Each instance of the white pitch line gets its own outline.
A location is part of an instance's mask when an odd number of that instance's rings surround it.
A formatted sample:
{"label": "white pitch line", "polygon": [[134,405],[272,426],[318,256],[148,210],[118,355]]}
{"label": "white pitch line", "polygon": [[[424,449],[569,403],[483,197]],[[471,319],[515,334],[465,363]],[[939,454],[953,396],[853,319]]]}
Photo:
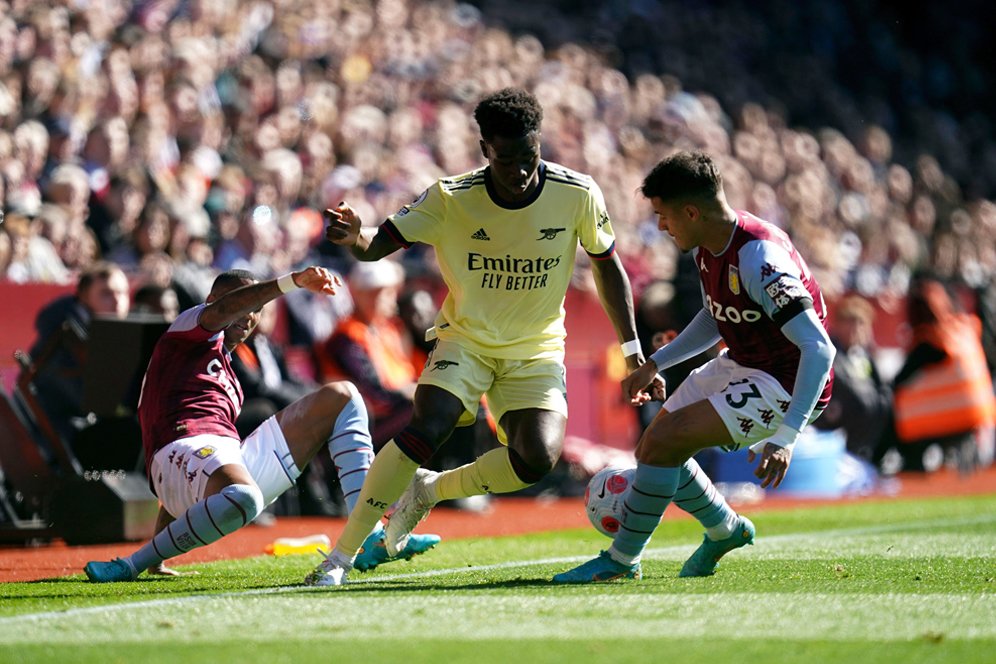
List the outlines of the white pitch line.
{"label": "white pitch line", "polygon": [[[331,592],[326,588],[316,588],[296,585],[278,587],[195,595],[120,603],[0,617],[0,626],[23,622],[30,622],[133,609],[169,606],[230,597],[261,596],[291,592]],[[891,532],[910,530],[924,530],[944,526],[981,525],[996,522],[996,514],[981,514],[957,519],[936,519],[931,521],[905,522],[882,525],[765,536],[763,542],[789,542],[824,541],[828,538],[874,535]],[[590,558],[591,554],[515,561],[484,565],[387,575],[350,580],[348,585],[355,585],[438,577],[461,573],[471,573],[554,564],[581,562]],[[689,544],[647,549],[643,558],[669,558],[687,551]]]}

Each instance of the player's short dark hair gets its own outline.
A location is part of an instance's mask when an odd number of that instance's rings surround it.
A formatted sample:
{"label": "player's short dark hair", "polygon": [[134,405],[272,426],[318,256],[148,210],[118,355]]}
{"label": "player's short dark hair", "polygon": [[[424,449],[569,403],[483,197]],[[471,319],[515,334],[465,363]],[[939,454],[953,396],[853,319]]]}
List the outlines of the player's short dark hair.
{"label": "player's short dark hair", "polygon": [[230,269],[219,274],[215,279],[209,292],[215,293],[220,289],[227,291],[243,285],[247,282],[254,283],[258,281],[257,277],[250,271],[245,269]]}
{"label": "player's short dark hair", "polygon": [[518,88],[505,88],[489,95],[482,99],[475,109],[474,116],[479,126],[483,139],[489,140],[497,136],[508,138],[519,138],[533,131],[539,131],[543,116],[542,108],[535,97],[525,90]]}
{"label": "player's short dark hair", "polygon": [[694,152],[680,151],[660,161],[644,179],[641,189],[642,194],[647,198],[657,197],[664,201],[682,198],[697,198],[710,199],[715,197],[722,188],[722,177],[715,163],[710,156],[702,152]]}

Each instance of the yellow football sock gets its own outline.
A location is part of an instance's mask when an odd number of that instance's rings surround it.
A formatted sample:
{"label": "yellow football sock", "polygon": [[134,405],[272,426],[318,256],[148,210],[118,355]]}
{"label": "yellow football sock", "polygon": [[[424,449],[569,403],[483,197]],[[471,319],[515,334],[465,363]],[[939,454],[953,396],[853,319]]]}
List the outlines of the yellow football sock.
{"label": "yellow football sock", "polygon": [[354,557],[365,539],[383,516],[387,508],[399,498],[411,481],[419,465],[400,450],[392,439],[379,452],[372,463],[362,487],[358,500],[336,545],[337,551],[350,559]]}
{"label": "yellow football sock", "polygon": [[500,447],[487,452],[471,463],[442,473],[435,481],[435,490],[439,500],[448,500],[490,493],[508,493],[531,486],[519,478],[512,467],[507,447]]}

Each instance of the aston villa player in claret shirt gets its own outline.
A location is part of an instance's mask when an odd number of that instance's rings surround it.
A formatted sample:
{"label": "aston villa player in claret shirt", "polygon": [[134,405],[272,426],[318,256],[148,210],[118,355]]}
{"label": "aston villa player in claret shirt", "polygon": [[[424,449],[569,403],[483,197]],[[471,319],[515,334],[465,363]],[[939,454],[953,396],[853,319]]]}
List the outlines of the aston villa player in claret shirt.
{"label": "aston villa player in claret shirt", "polygon": [[[150,486],[161,502],[154,538],[129,556],[108,561],[90,561],[84,569],[91,582],[131,582],[145,571],[167,575],[175,574],[163,561],[214,542],[251,522],[268,505],[293,485],[307,464],[323,447],[333,457],[349,510],[355,505],[373,455],[365,405],[354,385],[344,380],[326,384],[282,409],[241,441],[235,423],[243,404],[243,393],[230,363],[231,353],[253,333],[265,303],[300,287],[319,295],[334,296],[341,284],[326,268],[312,267],[261,282],[246,270],[230,270],[216,277],[206,301],[181,313],[157,342],[144,378],[138,409]],[[440,541],[436,535],[413,535],[398,555],[387,555],[384,528],[376,525],[365,535],[364,550],[356,565],[364,569],[426,551]]]}
{"label": "aston villa player in claret shirt", "polygon": [[[612,546],[597,557],[552,579],[559,583],[587,583],[641,577],[640,557],[671,501],[698,519],[705,529],[704,542],[683,565],[680,577],[713,575],[721,557],[735,549],[753,543],[756,530],[750,520],[734,512],[692,457],[703,448],[718,447],[731,451],[747,446],[749,463],[759,459],[755,472],[763,487],[779,485],[788,471],[794,446],[803,428],[819,416],[831,396],[834,349],[826,329],[827,311],[820,289],[806,263],[783,231],[745,211],[734,210],[726,200],[721,175],[710,157],[702,153],[680,152],[661,161],[644,180],[641,192],[650,200],[661,231],[668,233],[681,251],[692,251],[701,280],[703,307],[683,331],[622,381],[623,391],[634,404],[665,398],[662,410],[644,432],[637,446],[637,469]],[[669,398],[656,382],[659,372],[721,342],[727,349],[690,375]]]}

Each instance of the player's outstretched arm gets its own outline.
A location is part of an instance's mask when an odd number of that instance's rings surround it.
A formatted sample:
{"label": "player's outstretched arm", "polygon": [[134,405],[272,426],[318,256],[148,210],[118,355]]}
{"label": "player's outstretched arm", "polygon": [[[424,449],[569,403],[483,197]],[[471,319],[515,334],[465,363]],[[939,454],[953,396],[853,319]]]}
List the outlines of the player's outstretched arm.
{"label": "player's outstretched arm", "polygon": [[[631,373],[627,380],[631,379],[645,361],[637,336],[631,285],[617,253],[606,259],[592,262],[593,274],[600,300],[616,331],[618,339],[622,345],[627,368]],[[664,381],[654,367],[630,384],[623,382],[623,394],[633,405],[638,406],[654,399],[663,400],[665,392]],[[637,384],[644,376],[647,380]]]}
{"label": "player's outstretched arm", "polygon": [[776,489],[785,476],[791,461],[792,449],[802,430],[808,422],[818,401],[830,372],[835,354],[833,345],[813,309],[809,306],[782,326],[782,333],[800,349],[800,360],[789,406],[782,423],[771,437],[749,447],[748,462],[753,463],[756,453],[760,452],[761,457],[754,475],[762,480],[761,486],[765,488],[770,485]]}
{"label": "player's outstretched arm", "polygon": [[[613,253],[609,258],[592,261],[593,276],[602,306],[612,323],[621,344],[637,338],[632,291],[630,282],[617,253]],[[636,352],[627,356],[627,366],[632,371],[645,362],[641,348],[637,348]]]}
{"label": "player's outstretched arm", "polygon": [[375,261],[398,250],[402,245],[389,234],[378,229],[364,228],[360,216],[344,201],[336,207],[327,209],[323,212],[323,217],[328,225],[325,231],[325,237],[331,243],[347,247],[359,261]]}
{"label": "player's outstretched arm", "polygon": [[201,313],[199,323],[208,330],[221,330],[251,312],[259,309],[270,301],[291,290],[301,288],[317,293],[336,295],[336,289],[342,285],[341,280],[325,268],[314,266],[274,279],[243,286],[227,292],[210,302]]}

